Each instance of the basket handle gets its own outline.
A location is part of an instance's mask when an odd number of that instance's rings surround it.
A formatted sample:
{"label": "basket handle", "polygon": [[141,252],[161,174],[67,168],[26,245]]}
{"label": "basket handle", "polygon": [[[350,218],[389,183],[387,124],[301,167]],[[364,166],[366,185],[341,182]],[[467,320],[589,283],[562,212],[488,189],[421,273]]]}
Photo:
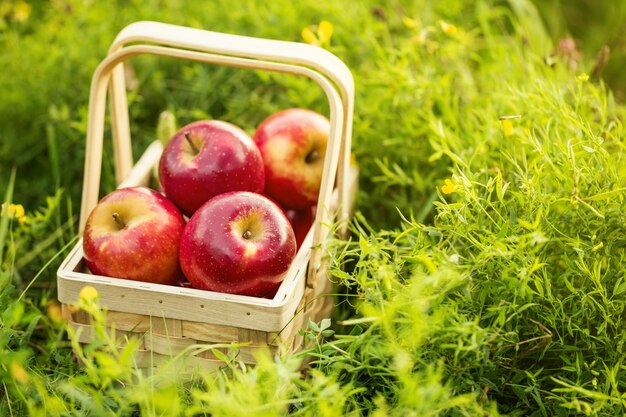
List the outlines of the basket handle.
{"label": "basket handle", "polygon": [[[106,94],[110,82],[112,128],[114,135],[115,158],[118,181],[128,173],[132,164],[128,118],[122,64],[125,60],[140,54],[152,54],[238,67],[267,70],[307,76],[321,86],[329,99],[331,129],[320,191],[318,212],[313,233],[314,246],[309,265],[309,278],[321,261],[321,252],[318,247],[323,240],[322,226],[331,222],[329,210],[322,202],[330,202],[336,172],[339,164],[340,218],[347,219],[347,177],[353,106],[354,87],[351,73],[340,60],[327,51],[310,45],[229,35],[152,22],[137,22],[122,30],[111,48],[110,54],[103,60],[94,73],[90,93],[85,170],[79,230],[83,231],[87,216],[97,204],[101,170]],[[130,43],[147,41],[158,45],[124,45]]]}

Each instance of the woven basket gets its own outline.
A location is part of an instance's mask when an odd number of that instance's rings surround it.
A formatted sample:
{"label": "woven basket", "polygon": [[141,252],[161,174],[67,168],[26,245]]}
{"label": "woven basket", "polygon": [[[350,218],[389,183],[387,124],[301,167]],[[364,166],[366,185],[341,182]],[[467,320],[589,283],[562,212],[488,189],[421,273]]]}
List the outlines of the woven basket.
{"label": "woven basket", "polygon": [[[91,274],[85,266],[81,237],[57,271],[58,295],[65,318],[76,331],[81,343],[89,343],[94,337],[90,317],[84,312],[72,308],[84,286],[92,286],[99,292],[101,305],[108,311],[108,323],[124,341],[124,336],[137,336],[142,344],[135,358],[140,367],[155,365],[161,359],[189,351],[190,346],[237,343],[237,360],[254,364],[254,350],[261,347],[283,352],[295,351],[303,347],[299,331],[310,320],[317,321],[330,315],[333,305],[330,282],[327,276],[327,262],[322,253],[334,222],[344,226],[350,215],[358,180],[358,170],[350,164],[350,150],[354,89],[351,73],[337,57],[324,49],[305,44],[230,35],[154,22],[136,22],[123,29],[113,43],[108,55],[95,70],[90,91],[85,167],[79,230],[82,235],[88,215],[98,202],[101,170],[107,93],[110,99],[110,116],[116,175],[119,188],[147,184],[164,148],[159,142],[152,143],[137,162],[133,162],[123,66],[123,61],[138,55],[149,54],[227,66],[293,74],[307,77],[317,83],[326,94],[330,107],[330,133],[315,220],[275,296],[271,299],[226,294],[189,288],[147,283]],[[219,366],[222,362],[211,349],[195,353],[193,360],[207,366]]]}

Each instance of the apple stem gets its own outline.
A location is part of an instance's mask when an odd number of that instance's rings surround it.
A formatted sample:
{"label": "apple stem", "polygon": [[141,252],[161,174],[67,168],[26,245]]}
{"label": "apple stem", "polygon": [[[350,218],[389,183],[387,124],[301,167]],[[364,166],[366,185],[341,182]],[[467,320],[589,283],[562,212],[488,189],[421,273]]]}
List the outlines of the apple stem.
{"label": "apple stem", "polygon": [[305,160],[306,163],[311,163],[318,159],[319,153],[318,151],[314,149],[314,150],[311,151],[306,155]]}
{"label": "apple stem", "polygon": [[252,236],[252,232],[250,230],[246,230],[242,235],[243,238],[247,240],[249,240]]}
{"label": "apple stem", "polygon": [[195,153],[197,154],[199,153],[199,149],[196,146],[191,139],[190,133],[188,131],[184,133],[184,136],[190,146]]}
{"label": "apple stem", "polygon": [[112,212],[112,216],[117,225],[122,229],[126,226],[124,222],[122,220],[120,216],[117,212],[114,212],[113,214]]}

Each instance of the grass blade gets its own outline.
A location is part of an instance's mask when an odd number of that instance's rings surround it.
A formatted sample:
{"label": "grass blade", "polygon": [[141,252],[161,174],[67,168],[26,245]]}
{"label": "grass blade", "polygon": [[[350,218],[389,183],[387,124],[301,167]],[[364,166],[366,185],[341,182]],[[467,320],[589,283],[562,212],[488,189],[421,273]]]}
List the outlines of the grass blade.
{"label": "grass blade", "polygon": [[10,218],[10,214],[9,207],[11,203],[13,196],[14,186],[16,171],[13,167],[5,195],[4,202],[4,206],[6,209],[2,211],[0,218],[0,265],[2,265],[5,245],[5,243],[8,232]]}

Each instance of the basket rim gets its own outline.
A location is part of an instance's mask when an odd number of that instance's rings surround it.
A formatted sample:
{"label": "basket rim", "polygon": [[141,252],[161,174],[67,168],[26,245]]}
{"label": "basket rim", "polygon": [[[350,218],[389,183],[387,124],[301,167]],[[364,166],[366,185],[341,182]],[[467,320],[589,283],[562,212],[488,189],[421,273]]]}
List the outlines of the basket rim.
{"label": "basket rim", "polygon": [[[57,277],[60,282],[69,281],[80,282],[86,285],[97,284],[119,288],[146,290],[152,293],[168,295],[174,294],[191,296],[208,301],[227,301],[245,305],[263,306],[279,308],[287,304],[288,298],[282,287],[294,280],[294,275],[299,275],[298,258],[308,259],[304,244],[311,240],[309,234],[303,245],[281,285],[273,298],[263,298],[251,296],[232,294],[200,289],[132,280],[128,279],[98,275],[80,271],[79,270],[84,257],[83,244],[83,238],[81,237],[57,270]],[[59,291],[59,301],[69,304],[77,302],[77,297],[73,300],[66,299],[66,292]]]}

